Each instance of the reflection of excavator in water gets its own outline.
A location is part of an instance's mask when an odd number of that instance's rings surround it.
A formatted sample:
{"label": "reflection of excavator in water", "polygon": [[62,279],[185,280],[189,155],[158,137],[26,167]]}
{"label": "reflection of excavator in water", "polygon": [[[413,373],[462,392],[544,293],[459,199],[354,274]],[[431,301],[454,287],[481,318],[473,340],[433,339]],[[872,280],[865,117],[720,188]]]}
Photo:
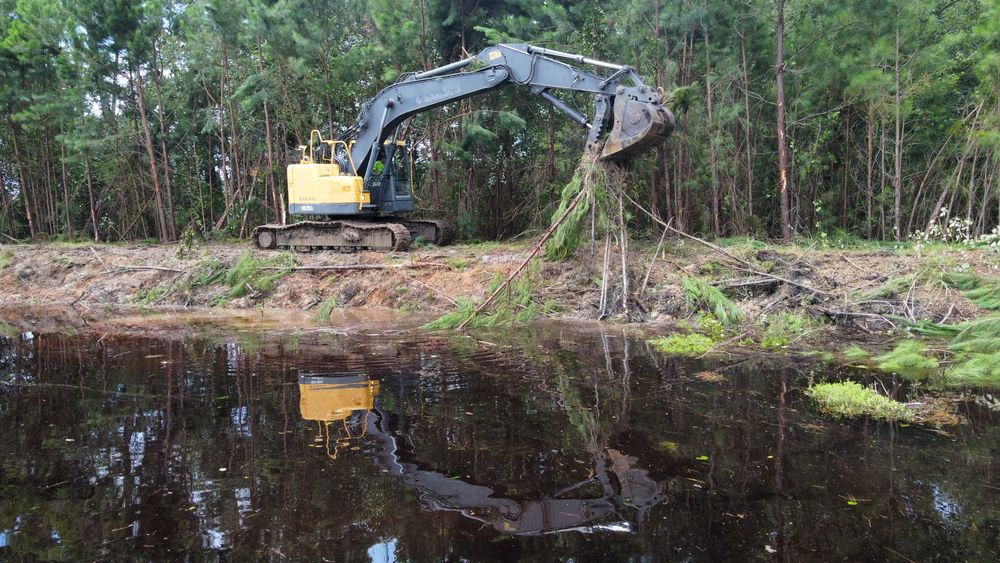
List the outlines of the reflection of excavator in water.
{"label": "reflection of excavator in water", "polygon": [[[401,125],[413,115],[456,101],[486,93],[512,83],[527,87],[588,131],[587,146],[596,150],[603,143],[602,158],[625,159],[664,142],[674,127],[674,117],[661,103],[662,92],[646,86],[634,68],[524,44],[502,44],[487,48],[475,56],[423,72],[405,74],[364,104],[357,121],[335,139],[323,139],[318,131],[311,132],[309,144],[301,147],[301,162],[288,166],[289,215],[321,216],[328,220],[302,221],[286,225],[261,225],[253,231],[253,240],[259,248],[333,249],[340,250],[406,250],[415,236],[440,245],[447,244],[454,233],[443,221],[400,219],[397,214],[415,210],[412,189],[413,148],[401,138]],[[593,95],[595,114],[591,119],[552,93],[553,89]],[[604,77],[557,59],[608,69],[610,73]]]}
{"label": "reflection of excavator in water", "polygon": [[[415,463],[405,461],[397,435],[389,428],[388,417],[375,406],[375,398],[379,390],[379,383],[358,375],[299,375],[300,412],[304,419],[317,421],[321,427],[317,440],[326,442],[328,455],[335,460],[339,449],[352,444],[351,449],[357,449],[363,436],[375,445],[374,459],[378,465],[419,492],[420,502],[429,509],[437,511],[453,511],[490,525],[500,532],[513,535],[534,535],[572,531],[588,532],[601,531],[623,532],[632,531],[632,521],[621,516],[626,509],[641,515],[665,499],[662,485],[650,478],[646,470],[635,467],[636,459],[609,448],[607,454],[614,484],[601,467],[591,479],[570,485],[539,500],[520,501],[494,497],[494,491],[486,486],[472,484],[436,471],[422,469]],[[596,481],[602,486],[604,496],[597,498],[565,498],[573,493],[590,485]],[[344,435],[334,439],[334,451],[329,450],[331,426],[341,433],[340,424]]]}

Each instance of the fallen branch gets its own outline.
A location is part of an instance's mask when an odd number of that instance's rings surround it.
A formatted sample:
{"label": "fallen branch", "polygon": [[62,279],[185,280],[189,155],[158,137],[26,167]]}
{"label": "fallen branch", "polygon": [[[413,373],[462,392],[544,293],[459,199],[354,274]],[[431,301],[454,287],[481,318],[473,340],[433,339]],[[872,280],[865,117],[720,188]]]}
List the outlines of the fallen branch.
{"label": "fallen branch", "polygon": [[506,279],[503,283],[498,286],[490,296],[486,299],[472,312],[468,318],[456,327],[459,330],[463,329],[467,324],[493,302],[510,284],[524,269],[537,254],[558,227],[564,222],[571,212],[588,192],[581,189],[577,195],[570,203],[559,218],[551,224],[533,248],[527,257]]}
{"label": "fallen branch", "polygon": [[301,271],[337,271],[360,270],[384,270],[407,269],[434,268],[443,268],[449,266],[443,263],[423,262],[418,263],[396,264],[365,264],[343,265],[311,266],[304,266],[287,268],[271,266],[256,268],[259,270],[278,270]]}
{"label": "fallen branch", "polygon": [[107,269],[103,272],[107,274],[112,273],[117,273],[129,271],[140,271],[151,270],[175,273],[187,273],[187,270],[181,269],[160,267],[156,266],[120,266],[114,265],[115,270]]}

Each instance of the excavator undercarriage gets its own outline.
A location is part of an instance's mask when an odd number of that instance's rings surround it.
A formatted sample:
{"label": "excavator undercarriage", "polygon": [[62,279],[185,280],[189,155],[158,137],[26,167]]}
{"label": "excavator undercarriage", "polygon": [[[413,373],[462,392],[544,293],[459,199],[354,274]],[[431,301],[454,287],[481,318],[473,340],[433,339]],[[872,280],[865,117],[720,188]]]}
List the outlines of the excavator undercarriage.
{"label": "excavator undercarriage", "polygon": [[[662,104],[662,91],[646,86],[634,68],[526,44],[501,44],[483,50],[478,55],[423,72],[405,74],[363,105],[358,119],[335,139],[324,139],[319,131],[311,131],[308,144],[301,146],[301,161],[288,166],[288,214],[309,218],[298,223],[261,225],[253,231],[253,241],[260,249],[405,251],[416,239],[443,246],[454,238],[454,230],[446,221],[427,219],[404,219],[398,216],[415,210],[412,186],[414,163],[413,147],[405,141],[405,123],[416,114],[509,85],[524,86],[587,130],[587,148],[598,151],[602,159],[621,160],[640,154],[664,142],[674,129],[674,116]],[[553,91],[592,94],[594,115],[589,118],[555,95]],[[611,70],[605,77],[572,65],[565,61]]]}
{"label": "excavator undercarriage", "polygon": [[454,239],[454,230],[447,222],[438,220],[394,220],[390,221],[368,220],[346,220],[337,219],[325,221],[302,221],[287,225],[267,224],[256,227],[252,235],[254,243],[259,249],[290,249],[299,251],[328,250],[344,252],[371,251],[406,251],[414,241],[421,240],[440,246],[448,245]]}

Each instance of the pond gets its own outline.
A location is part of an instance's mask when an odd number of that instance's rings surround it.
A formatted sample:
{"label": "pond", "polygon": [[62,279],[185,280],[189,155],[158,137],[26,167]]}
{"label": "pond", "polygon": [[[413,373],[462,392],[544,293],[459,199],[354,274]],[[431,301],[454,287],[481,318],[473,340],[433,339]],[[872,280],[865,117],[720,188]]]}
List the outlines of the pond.
{"label": "pond", "polygon": [[1000,555],[1000,414],[970,402],[959,405],[966,424],[946,429],[831,419],[816,411],[803,392],[810,380],[832,377],[825,365],[776,356],[726,361],[683,360],[664,356],[619,328],[581,328],[565,323],[465,335],[403,330],[317,330],[223,329],[123,334],[5,328],[0,350],[0,558],[97,559],[253,558],[351,561],[534,560],[996,560]]}

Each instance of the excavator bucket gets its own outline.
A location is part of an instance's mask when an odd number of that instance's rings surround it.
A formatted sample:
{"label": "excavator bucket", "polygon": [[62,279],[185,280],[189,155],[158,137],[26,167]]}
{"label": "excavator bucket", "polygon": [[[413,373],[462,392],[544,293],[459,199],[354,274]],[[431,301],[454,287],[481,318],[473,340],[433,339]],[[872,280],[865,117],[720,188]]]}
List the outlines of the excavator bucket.
{"label": "excavator bucket", "polygon": [[664,142],[674,129],[675,120],[673,114],[659,102],[651,102],[629,99],[624,96],[618,96],[615,100],[613,110],[613,123],[601,156],[602,159],[625,159],[642,153]]}

